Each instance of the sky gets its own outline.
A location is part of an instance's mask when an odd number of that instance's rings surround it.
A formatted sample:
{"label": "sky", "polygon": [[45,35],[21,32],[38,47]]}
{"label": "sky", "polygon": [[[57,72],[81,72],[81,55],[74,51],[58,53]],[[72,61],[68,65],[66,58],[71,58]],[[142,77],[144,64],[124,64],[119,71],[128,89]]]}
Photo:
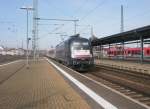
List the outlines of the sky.
{"label": "sky", "polygon": [[[99,38],[104,37],[121,32],[120,31],[120,18],[121,14],[120,8],[122,4],[124,7],[124,31],[126,31],[148,25],[150,25],[150,0],[38,0],[38,18],[58,19],[62,19],[71,20],[78,19],[77,33],[81,33],[79,34],[83,37],[88,38],[91,36],[91,27],[93,27],[94,35]],[[26,46],[26,14],[25,10],[19,9],[24,6],[32,6],[32,0],[0,0],[0,14],[1,12],[0,21],[0,45],[8,47],[22,47],[22,42],[25,49]],[[52,46],[54,47],[64,39],[65,41],[69,36],[74,34],[74,23],[65,21],[39,21],[38,31],[39,43],[39,49],[47,49]],[[32,10],[29,14],[29,37],[33,38],[32,37],[32,23],[33,15]],[[65,35],[60,37],[60,34]],[[32,44],[30,43],[30,49]]]}

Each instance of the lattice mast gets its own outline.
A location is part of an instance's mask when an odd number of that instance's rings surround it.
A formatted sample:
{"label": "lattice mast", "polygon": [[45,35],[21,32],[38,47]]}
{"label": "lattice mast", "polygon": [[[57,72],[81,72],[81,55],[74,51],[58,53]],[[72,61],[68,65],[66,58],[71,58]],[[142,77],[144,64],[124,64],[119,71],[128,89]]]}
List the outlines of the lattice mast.
{"label": "lattice mast", "polygon": [[34,60],[35,60],[38,54],[37,52],[38,48],[38,19],[37,21],[38,15],[38,0],[33,0],[33,10],[34,8],[33,15],[33,30],[32,43],[33,54]]}

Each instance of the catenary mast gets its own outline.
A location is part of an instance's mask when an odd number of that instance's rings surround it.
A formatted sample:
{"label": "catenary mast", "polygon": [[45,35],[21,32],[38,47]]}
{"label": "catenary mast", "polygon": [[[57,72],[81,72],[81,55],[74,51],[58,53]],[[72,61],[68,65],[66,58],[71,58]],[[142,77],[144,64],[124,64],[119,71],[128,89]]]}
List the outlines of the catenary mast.
{"label": "catenary mast", "polygon": [[33,10],[34,8],[33,15],[33,32],[32,30],[33,34],[32,39],[32,44],[33,54],[34,60],[35,60],[37,56],[38,44],[38,20],[35,18],[38,18],[38,0],[33,0]]}

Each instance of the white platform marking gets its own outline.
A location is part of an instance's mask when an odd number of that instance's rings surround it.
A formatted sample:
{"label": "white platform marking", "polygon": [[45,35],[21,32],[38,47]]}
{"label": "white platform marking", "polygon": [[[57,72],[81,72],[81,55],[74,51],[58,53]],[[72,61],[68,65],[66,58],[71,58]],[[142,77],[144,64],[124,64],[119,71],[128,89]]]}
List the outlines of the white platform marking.
{"label": "white platform marking", "polygon": [[105,109],[119,109],[113,105],[97,94],[89,88],[82,83],[80,82],[76,79],[70,75],[66,72],[51,61],[47,59],[50,64],[51,64],[58,70],[66,77],[71,81],[77,86],[84,92],[89,96],[101,106]]}

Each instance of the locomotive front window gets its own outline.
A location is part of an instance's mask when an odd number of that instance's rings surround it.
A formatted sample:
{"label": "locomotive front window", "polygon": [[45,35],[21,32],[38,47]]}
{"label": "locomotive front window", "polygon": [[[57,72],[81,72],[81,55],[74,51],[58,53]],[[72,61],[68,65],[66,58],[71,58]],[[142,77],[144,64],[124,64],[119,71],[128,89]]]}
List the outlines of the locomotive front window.
{"label": "locomotive front window", "polygon": [[73,42],[72,45],[72,49],[75,50],[89,50],[90,49],[89,44],[88,42]]}
{"label": "locomotive front window", "polygon": [[75,41],[71,43],[71,48],[70,46],[71,52],[71,57],[75,59],[76,58],[80,58],[83,57],[81,58],[87,57],[85,58],[89,57],[87,58],[92,57],[92,52],[91,54],[90,46],[88,41],[77,41],[79,42]]}

